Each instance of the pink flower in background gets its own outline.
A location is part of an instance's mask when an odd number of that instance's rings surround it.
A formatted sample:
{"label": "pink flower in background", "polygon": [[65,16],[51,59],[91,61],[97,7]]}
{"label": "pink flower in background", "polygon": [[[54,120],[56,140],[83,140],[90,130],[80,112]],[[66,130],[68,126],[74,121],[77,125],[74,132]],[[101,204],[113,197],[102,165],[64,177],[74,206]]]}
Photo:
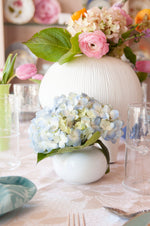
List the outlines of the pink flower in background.
{"label": "pink flower in background", "polygon": [[22,1],[21,0],[17,0],[13,2],[13,5],[18,7],[22,7],[23,5]]}
{"label": "pink flower in background", "polygon": [[122,0],[119,2],[117,2],[113,4],[113,7],[117,7],[122,8],[124,6],[127,1],[128,0]]}
{"label": "pink flower in background", "polygon": [[34,21],[41,24],[53,24],[57,22],[59,15],[61,11],[61,8],[59,2],[56,0],[34,0],[35,6],[35,10]]}
{"label": "pink flower in background", "polygon": [[35,74],[33,77],[32,75],[32,79],[38,80],[42,80],[44,76],[41,74]]}
{"label": "pink flower in background", "polygon": [[142,31],[145,35],[145,37],[150,37],[150,29],[149,28],[147,29],[143,31]]}
{"label": "pink flower in background", "polygon": [[20,65],[20,66],[16,68],[16,75],[19,79],[24,80],[31,78],[37,73],[37,69],[35,65],[30,63],[31,64],[26,64]]}
{"label": "pink flower in background", "polygon": [[135,67],[136,71],[145,72],[146,73],[150,73],[150,60],[145,60],[141,61],[137,61]]}
{"label": "pink flower in background", "polygon": [[104,55],[109,51],[109,44],[107,42],[105,34],[102,31],[98,30],[100,31],[88,32],[84,32],[79,35],[79,46],[82,52],[89,57],[94,57],[98,59],[102,57]]}
{"label": "pink flower in background", "polygon": [[116,2],[113,6],[113,7],[117,7],[121,8],[125,5],[124,4],[123,2]]}
{"label": "pink flower in background", "polygon": [[126,18],[126,26],[131,25],[133,23],[133,19],[127,14],[127,12],[119,7],[112,6],[114,7],[111,7],[115,10],[119,10],[122,15]]}

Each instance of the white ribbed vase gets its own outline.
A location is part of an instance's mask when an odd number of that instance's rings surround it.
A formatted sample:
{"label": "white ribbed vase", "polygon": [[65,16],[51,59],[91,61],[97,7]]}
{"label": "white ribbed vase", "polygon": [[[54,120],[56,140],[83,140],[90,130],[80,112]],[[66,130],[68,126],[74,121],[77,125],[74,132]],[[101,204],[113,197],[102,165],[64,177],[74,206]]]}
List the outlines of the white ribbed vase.
{"label": "white ribbed vase", "polygon": [[[130,66],[126,63],[118,59],[113,57],[105,56],[100,59],[90,58],[84,55],[60,66],[58,63],[54,63],[49,69],[42,80],[39,92],[39,96],[40,102],[42,107],[48,106],[52,106],[54,97],[72,92],[79,93],[85,93],[91,97],[93,97],[98,100],[102,103],[107,104],[111,104],[113,108],[118,109],[120,113],[120,117],[126,125],[127,117],[127,112],[128,104],[142,101],[142,91],[141,86],[136,74]],[[116,161],[116,156],[115,151],[119,150],[118,149],[118,145],[112,144],[109,141],[109,150],[112,151],[115,155],[111,154],[111,162]]]}

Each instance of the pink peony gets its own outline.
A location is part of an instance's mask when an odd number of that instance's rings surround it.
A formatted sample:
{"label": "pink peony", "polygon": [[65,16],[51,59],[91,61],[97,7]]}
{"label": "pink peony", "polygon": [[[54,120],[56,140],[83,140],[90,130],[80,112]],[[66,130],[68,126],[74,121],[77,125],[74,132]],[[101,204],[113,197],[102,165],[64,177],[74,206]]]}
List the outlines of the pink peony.
{"label": "pink peony", "polygon": [[150,73],[150,61],[148,60],[145,60],[141,61],[137,61],[135,67],[136,71],[148,73]]}
{"label": "pink peony", "polygon": [[34,0],[35,4],[35,10],[34,21],[41,24],[53,24],[57,22],[59,15],[61,11],[60,5],[58,1],[56,0]]}
{"label": "pink peony", "polygon": [[30,63],[31,64],[26,64],[20,65],[20,66],[16,68],[16,75],[19,79],[24,80],[31,78],[37,73],[37,70],[35,65]]}
{"label": "pink peony", "polygon": [[41,80],[42,80],[44,76],[40,74],[34,74],[36,75],[32,76],[32,79]]}
{"label": "pink peony", "polygon": [[105,34],[102,31],[98,30],[100,31],[88,32],[84,32],[79,35],[79,46],[82,52],[89,57],[93,57],[98,59],[102,57],[104,55],[108,53],[109,49],[109,44],[107,42]]}

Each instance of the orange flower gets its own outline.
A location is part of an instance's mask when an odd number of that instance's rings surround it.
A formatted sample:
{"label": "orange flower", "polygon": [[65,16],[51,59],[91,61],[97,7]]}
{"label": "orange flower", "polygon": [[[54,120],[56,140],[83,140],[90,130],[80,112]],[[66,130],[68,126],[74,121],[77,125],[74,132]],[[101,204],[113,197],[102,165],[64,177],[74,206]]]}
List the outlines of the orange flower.
{"label": "orange flower", "polygon": [[81,15],[84,17],[84,13],[85,13],[88,11],[84,8],[80,10],[75,12],[71,17],[73,21],[74,21],[79,19]]}
{"label": "orange flower", "polygon": [[[135,24],[139,24],[143,22],[144,22],[145,25],[149,22],[147,21],[150,21],[150,9],[144,9],[140,11],[139,11],[136,16],[135,19]],[[144,25],[142,26],[143,25],[139,26],[135,29],[140,32],[143,30],[144,30],[145,27]]]}

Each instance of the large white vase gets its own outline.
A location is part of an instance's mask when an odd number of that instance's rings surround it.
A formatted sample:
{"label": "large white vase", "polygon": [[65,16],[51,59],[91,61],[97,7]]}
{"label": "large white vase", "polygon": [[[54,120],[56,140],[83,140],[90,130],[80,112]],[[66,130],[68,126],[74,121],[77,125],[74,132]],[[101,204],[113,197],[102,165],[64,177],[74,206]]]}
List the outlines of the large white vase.
{"label": "large white vase", "polygon": [[[102,59],[89,58],[84,55],[60,66],[58,63],[54,63],[49,69],[42,80],[39,92],[39,96],[40,102],[42,107],[48,106],[52,106],[54,97],[71,92],[79,93],[85,93],[91,97],[93,97],[98,100],[102,103],[107,104],[112,104],[113,108],[118,109],[120,113],[120,117],[126,125],[127,117],[127,112],[128,104],[142,101],[142,91],[140,83],[137,76],[134,71],[130,66],[130,65],[116,58],[107,56],[100,58]],[[109,141],[109,149],[117,149],[116,145],[112,144],[112,146]],[[115,159],[111,159],[111,163],[115,161]]]}

